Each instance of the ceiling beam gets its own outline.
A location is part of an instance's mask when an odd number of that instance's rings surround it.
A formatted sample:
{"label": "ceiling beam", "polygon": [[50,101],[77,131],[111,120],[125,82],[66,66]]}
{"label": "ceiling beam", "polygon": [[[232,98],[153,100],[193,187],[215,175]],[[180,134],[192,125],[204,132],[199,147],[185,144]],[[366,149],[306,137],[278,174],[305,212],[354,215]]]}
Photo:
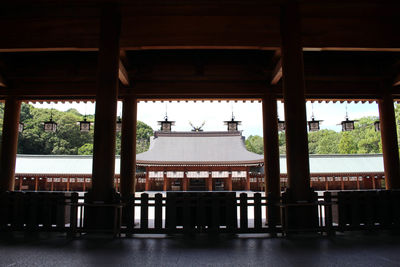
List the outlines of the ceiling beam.
{"label": "ceiling beam", "polygon": [[6,83],[3,76],[0,74],[0,87],[7,87]]}
{"label": "ceiling beam", "polygon": [[271,84],[275,85],[276,84],[279,82],[282,77],[282,62],[281,58],[280,58],[275,67],[272,73],[272,75]]}
{"label": "ceiling beam", "polygon": [[124,86],[129,86],[129,77],[127,72],[121,60],[119,62],[119,79]]}

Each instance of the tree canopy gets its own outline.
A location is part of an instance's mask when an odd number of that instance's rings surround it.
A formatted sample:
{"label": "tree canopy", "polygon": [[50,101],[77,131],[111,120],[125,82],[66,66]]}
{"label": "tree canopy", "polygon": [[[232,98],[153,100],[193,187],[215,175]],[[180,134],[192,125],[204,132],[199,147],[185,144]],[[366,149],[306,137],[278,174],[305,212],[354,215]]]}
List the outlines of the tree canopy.
{"label": "tree canopy", "polygon": [[[316,132],[308,132],[309,152],[311,154],[358,154],[381,153],[382,151],[380,132],[375,132],[374,123],[378,118],[374,117],[364,117],[355,122],[355,128],[353,131],[343,132],[337,132],[333,130],[324,129]],[[258,154],[263,154],[263,138],[259,136],[249,136],[246,140],[246,147],[248,150]],[[279,146],[280,154],[286,154],[286,146],[285,133],[280,131],[279,136]],[[399,126],[400,118],[400,107],[396,106],[396,116]]]}
{"label": "tree canopy", "polygon": [[[20,120],[24,125],[24,131],[19,135],[18,142],[18,153],[23,154],[46,154],[81,155],[91,155],[93,152],[93,126],[89,132],[80,132],[78,122],[83,120],[84,116],[75,109],[70,109],[64,112],[56,110],[38,108],[22,102],[21,109]],[[137,154],[148,150],[150,137],[154,133],[150,126],[138,120],[137,125]],[[43,131],[43,122],[50,120],[50,114],[52,114],[53,121],[57,122],[57,130],[55,133]],[[121,134],[117,133],[116,153],[120,154],[120,142]],[[86,116],[88,121],[94,122],[94,115]],[[3,113],[0,109],[0,125],[3,121]],[[2,110],[4,105],[0,105]]]}

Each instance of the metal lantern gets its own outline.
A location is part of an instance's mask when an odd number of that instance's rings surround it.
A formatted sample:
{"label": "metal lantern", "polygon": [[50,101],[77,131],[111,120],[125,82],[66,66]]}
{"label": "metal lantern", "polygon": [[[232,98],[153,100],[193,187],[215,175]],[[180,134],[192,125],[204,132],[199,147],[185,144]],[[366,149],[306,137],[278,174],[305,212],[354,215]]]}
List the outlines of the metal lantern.
{"label": "metal lantern", "polygon": [[121,131],[122,127],[122,120],[120,116],[119,115],[116,123],[116,131],[119,132]]}
{"label": "metal lantern", "polygon": [[374,124],[375,131],[378,132],[380,131],[380,121],[375,121]]}
{"label": "metal lantern", "polygon": [[285,131],[285,121],[283,121],[279,120],[279,117],[278,120],[278,131]]}
{"label": "metal lantern", "polygon": [[309,129],[310,132],[319,131],[320,129],[320,124],[321,120],[315,120],[313,116],[311,121],[308,121],[308,125]]}
{"label": "metal lantern", "polygon": [[44,131],[47,132],[56,132],[57,128],[57,123],[55,123],[52,119],[51,117],[50,120],[46,122],[44,122]]}
{"label": "metal lantern", "polygon": [[87,121],[87,120],[86,116],[85,116],[83,121],[80,121],[79,123],[80,127],[80,131],[83,132],[89,132],[90,130],[90,128],[91,122]]}
{"label": "metal lantern", "polygon": [[18,132],[21,133],[23,132],[24,128],[24,124],[20,122],[19,123],[18,128]]}
{"label": "metal lantern", "polygon": [[44,122],[44,131],[47,132],[56,132],[57,128],[57,123],[53,121],[52,114],[53,109],[51,109],[50,114],[50,120],[46,122]]}
{"label": "metal lantern", "polygon": [[346,116],[346,120],[341,122],[342,127],[342,131],[350,131],[354,130],[354,122],[353,120],[349,120]]}

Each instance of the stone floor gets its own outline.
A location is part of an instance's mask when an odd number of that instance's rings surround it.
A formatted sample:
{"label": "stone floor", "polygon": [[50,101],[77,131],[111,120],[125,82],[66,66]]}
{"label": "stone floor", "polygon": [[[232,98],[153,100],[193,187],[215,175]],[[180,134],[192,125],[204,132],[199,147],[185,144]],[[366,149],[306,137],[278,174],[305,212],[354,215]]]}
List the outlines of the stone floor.
{"label": "stone floor", "polygon": [[400,266],[400,234],[385,232],[358,232],[341,234],[329,238],[313,235],[308,235],[272,238],[267,235],[227,235],[211,236],[207,235],[187,236],[172,236],[156,235],[136,236],[132,238],[118,238],[114,239],[109,236],[91,235],[82,236],[75,239],[67,239],[63,234],[54,234],[26,235],[19,233],[0,235],[0,266],[149,266],[315,266]]}

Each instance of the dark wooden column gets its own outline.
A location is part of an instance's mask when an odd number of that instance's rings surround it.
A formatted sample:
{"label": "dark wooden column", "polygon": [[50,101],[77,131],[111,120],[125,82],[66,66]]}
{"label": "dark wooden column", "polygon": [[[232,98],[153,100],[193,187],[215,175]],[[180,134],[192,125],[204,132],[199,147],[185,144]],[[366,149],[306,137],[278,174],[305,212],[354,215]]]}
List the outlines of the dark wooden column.
{"label": "dark wooden column", "polygon": [[[8,97],[5,102],[5,106],[3,126],[2,140],[1,147],[0,170],[0,192],[10,191],[14,191],[14,180],[15,171],[16,157],[18,142],[18,130],[20,114],[20,110],[21,102],[14,97]],[[22,176],[20,179],[22,180]]]}
{"label": "dark wooden column", "polygon": [[207,179],[207,185],[208,191],[213,191],[213,183],[212,178],[213,180],[212,175],[212,171],[209,171],[209,177]]}
{"label": "dark wooden column", "polygon": [[246,191],[250,191],[250,173],[249,175],[250,168],[248,167],[246,167],[246,184],[245,189]]}
{"label": "dark wooden column", "polygon": [[381,134],[384,165],[384,171],[385,177],[386,189],[400,189],[400,173],[399,158],[398,145],[396,123],[393,100],[392,96],[389,92],[385,92],[382,98],[378,100]]}
{"label": "dark wooden column", "polygon": [[232,191],[232,171],[229,171],[229,174],[227,180],[227,189],[228,191]]}
{"label": "dark wooden column", "polygon": [[165,170],[163,173],[163,191],[167,191],[168,187],[167,173]]}
{"label": "dark wooden column", "polygon": [[264,160],[265,182],[265,186],[266,194],[278,198],[280,195],[280,172],[279,151],[278,128],[277,103],[275,95],[271,93],[267,93],[264,97],[262,102],[263,118],[263,130],[264,152]]}
{"label": "dark wooden column", "polygon": [[149,191],[149,181],[150,183],[149,178],[149,169],[150,168],[146,167],[145,182],[145,191]]}
{"label": "dark wooden column", "polygon": [[136,136],[137,114],[137,101],[136,97],[132,96],[126,96],[123,100],[122,122],[121,141],[121,163],[120,170],[121,168],[120,179],[120,190],[122,198],[126,198],[135,193],[136,177]]}
{"label": "dark wooden column", "polygon": [[184,191],[188,191],[188,182],[187,173],[188,172],[184,171],[184,175],[182,183],[183,183],[182,186],[182,190]]}
{"label": "dark wooden column", "polygon": [[114,190],[115,155],[116,129],[116,120],[118,85],[119,57],[120,50],[119,43],[121,19],[118,5],[114,4],[107,4],[102,7],[101,19],[99,52],[98,63],[99,67],[98,74],[98,87],[96,97],[96,109],[94,138],[93,161],[93,173],[91,199],[97,201],[111,201]]}
{"label": "dark wooden column", "polygon": [[293,201],[301,201],[309,199],[310,180],[307,129],[306,111],[304,73],[302,45],[300,18],[298,3],[294,0],[289,2],[281,7],[281,37],[283,92],[284,99],[286,131],[286,145],[287,163],[288,185],[290,192]]}

